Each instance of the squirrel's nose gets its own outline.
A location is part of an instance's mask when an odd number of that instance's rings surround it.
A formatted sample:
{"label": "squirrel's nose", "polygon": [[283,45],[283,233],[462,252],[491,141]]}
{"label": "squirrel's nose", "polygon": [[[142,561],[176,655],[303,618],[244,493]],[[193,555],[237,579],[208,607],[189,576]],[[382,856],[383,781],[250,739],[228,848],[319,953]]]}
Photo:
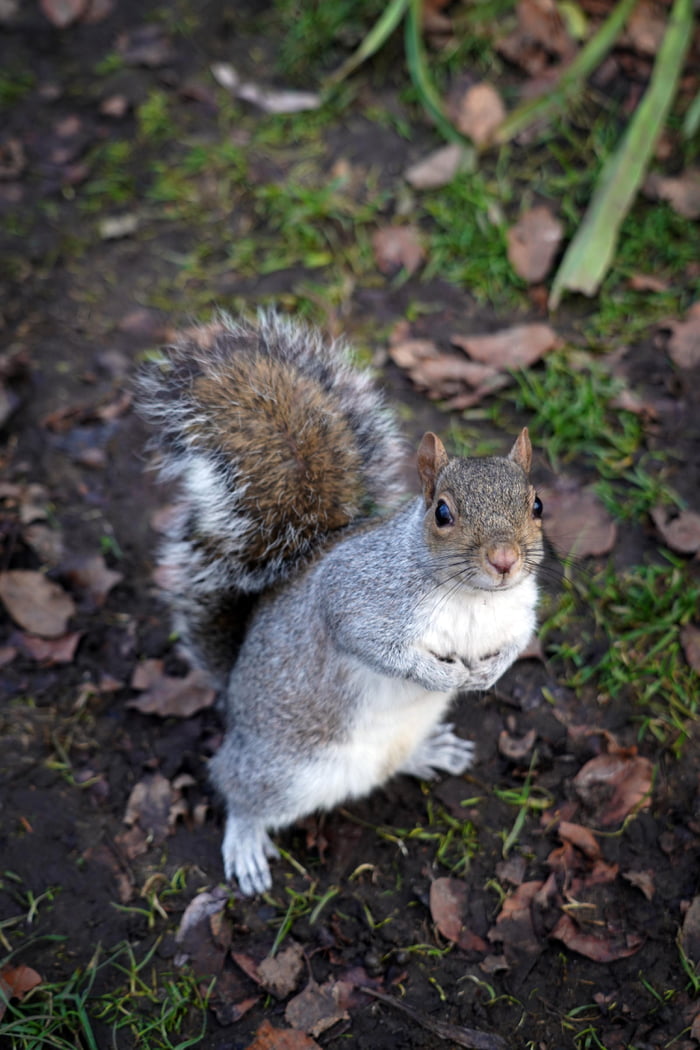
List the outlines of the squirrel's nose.
{"label": "squirrel's nose", "polygon": [[519,556],[519,551],[513,546],[502,544],[487,551],[487,559],[489,563],[497,573],[505,576],[511,570],[518,560]]}

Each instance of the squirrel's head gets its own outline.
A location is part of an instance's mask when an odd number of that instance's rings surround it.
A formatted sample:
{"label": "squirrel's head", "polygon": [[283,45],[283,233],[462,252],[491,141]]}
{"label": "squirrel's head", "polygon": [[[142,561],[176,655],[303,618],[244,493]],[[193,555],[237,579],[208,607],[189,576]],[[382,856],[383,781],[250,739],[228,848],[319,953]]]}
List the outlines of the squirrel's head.
{"label": "squirrel's head", "polygon": [[418,449],[418,471],[422,486],[425,509],[424,526],[429,550],[439,558],[440,575],[444,564],[446,578],[455,579],[461,577],[468,586],[492,590],[514,586],[536,570],[543,556],[542,527],[542,503],[528,477],[532,459],[532,449],[527,428],[523,428],[507,457],[461,458],[448,456],[440,439],[432,431],[425,434]]}

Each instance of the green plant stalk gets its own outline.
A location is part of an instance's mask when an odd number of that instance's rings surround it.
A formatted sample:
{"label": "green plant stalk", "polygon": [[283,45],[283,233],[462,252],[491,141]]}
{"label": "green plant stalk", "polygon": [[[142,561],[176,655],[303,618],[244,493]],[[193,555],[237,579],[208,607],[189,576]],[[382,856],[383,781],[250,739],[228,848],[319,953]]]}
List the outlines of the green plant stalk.
{"label": "green plant stalk", "polygon": [[423,0],[410,0],[405,25],[405,42],[407,61],[410,74],[424,107],[445,139],[463,146],[472,146],[471,141],[456,129],[445,114],[442,102],[429,75],[422,38],[422,22]]}
{"label": "green plant stalk", "polygon": [[338,69],[327,78],[325,84],[326,88],[332,87],[338,84],[383,46],[402,20],[411,0],[391,0],[380,17],[372,28],[366,35],[357,49]]}
{"label": "green plant stalk", "polygon": [[676,92],[677,84],[692,37],[693,13],[693,0],[674,0],[668,26],[655,62],[649,87],[628,126],[620,146],[605,164],[585,217],[567,251],[554,279],[549,301],[550,309],[556,309],[564,290],[576,290],[590,296],[597,291],[614,257],[619,231],[643,179]]}
{"label": "green plant stalk", "polygon": [[609,52],[636,5],[637,0],[621,0],[600,28],[576,56],[549,93],[524,103],[507,116],[495,131],[494,142],[505,143],[534,121],[550,115],[564,106],[571,97],[581,92],[587,78]]}

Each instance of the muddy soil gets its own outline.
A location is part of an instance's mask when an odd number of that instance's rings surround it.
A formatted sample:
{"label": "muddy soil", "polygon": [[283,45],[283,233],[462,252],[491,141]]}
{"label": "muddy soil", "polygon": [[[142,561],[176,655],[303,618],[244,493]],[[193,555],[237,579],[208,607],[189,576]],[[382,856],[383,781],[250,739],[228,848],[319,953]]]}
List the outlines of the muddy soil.
{"label": "muddy soil", "polygon": [[[564,913],[548,890],[513,914],[507,934],[494,929],[504,893],[548,880],[552,851],[561,846],[555,814],[586,823],[596,817],[571,786],[574,775],[603,748],[601,733],[570,733],[575,726],[607,730],[625,747],[635,747],[637,710],[567,691],[557,661],[521,660],[488,695],[463,697],[454,715],[459,731],[477,743],[478,761],[471,774],[427,785],[399,778],[370,798],[282,833],[270,899],[242,902],[230,891],[218,925],[199,925],[187,944],[174,938],[185,908],[197,894],[222,887],[220,811],[207,783],[206,763],[221,738],[221,722],[213,705],[181,718],[143,714],[128,704],[140,695],[131,678],[143,661],[162,661],[158,674],[185,676],[152,576],[159,510],[170,499],[147,472],[146,432],[125,397],[140,358],[189,315],[175,290],[172,311],[150,303],[149,288],[169,279],[177,289],[177,252],[198,237],[175,220],[142,239],[95,237],[96,216],[79,207],[90,147],[116,134],[99,102],[123,93],[133,106],[153,86],[182,95],[182,108],[206,130],[217,120],[213,106],[181,85],[205,80],[207,65],[226,51],[215,6],[209,5],[196,37],[171,36],[167,63],[127,67],[109,84],[91,72],[121,36],[143,28],[155,4],[118,3],[107,20],[59,31],[30,3],[4,31],[4,62],[34,71],[35,85],[10,109],[3,136],[21,142],[24,160],[0,188],[8,246],[2,312],[7,386],[13,409],[5,422],[3,452],[2,570],[47,571],[74,599],[75,652],[31,651],[11,617],[3,615],[0,724],[0,928],[5,949],[48,982],[61,981],[127,943],[138,961],[152,951],[147,977],[157,991],[187,966],[203,988],[216,978],[201,1045],[212,1049],[250,1046],[265,1019],[283,1029],[289,996],[268,995],[253,967],[269,954],[285,916],[290,924],[282,945],[301,944],[306,962],[296,985],[345,982],[338,1020],[313,1035],[320,1046],[354,1045],[374,1050],[469,1045],[435,1023],[474,1029],[511,1047],[681,1048],[696,1045],[688,1031],[699,1010],[676,943],[685,908],[699,891],[700,737],[693,733],[678,755],[644,740],[642,751],[655,768],[652,804],[599,839],[602,863],[616,866],[618,876],[566,899],[569,915],[588,908],[592,931],[605,929],[610,958],[593,960],[552,937]],[[691,501],[698,494],[698,377],[679,377],[651,339],[635,351],[636,387],[666,405],[648,439],[652,448],[674,448],[677,490]],[[435,312],[420,323],[434,334],[478,313],[468,294],[438,283],[355,289],[345,328],[372,317],[382,329],[400,318],[414,293]],[[510,851],[504,845],[520,811],[501,793],[526,785],[533,751],[509,759],[498,746],[504,732],[517,739],[536,733],[538,795],[547,805],[530,809]],[[431,886],[448,876],[466,883],[459,936],[439,932],[431,908]],[[291,288],[295,274],[276,275],[212,290],[218,306],[246,295],[251,305]],[[444,421],[388,366],[388,388],[411,407],[411,435]],[[619,566],[656,553],[654,532],[635,527],[621,529],[613,559]],[[98,1047],[143,1045],[131,1031],[93,1017]],[[128,829],[124,821],[128,799],[140,783],[155,791]],[[108,965],[99,971],[94,996],[118,989],[124,976]],[[417,146],[395,137],[390,152],[397,170],[416,157]],[[171,1045],[198,1031],[194,1009]],[[224,37],[233,52],[250,47],[232,33]],[[539,457],[537,481],[549,480]]]}

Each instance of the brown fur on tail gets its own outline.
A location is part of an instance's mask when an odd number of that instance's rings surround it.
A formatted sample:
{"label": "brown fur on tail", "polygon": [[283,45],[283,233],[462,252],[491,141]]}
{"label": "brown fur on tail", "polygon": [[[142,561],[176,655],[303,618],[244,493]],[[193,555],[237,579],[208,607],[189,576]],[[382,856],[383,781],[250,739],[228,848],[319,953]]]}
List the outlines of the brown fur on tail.
{"label": "brown fur on tail", "polygon": [[396,504],[402,492],[400,477],[401,441],[369,374],[352,366],[346,346],[323,341],[318,332],[269,312],[260,315],[257,325],[237,323],[225,317],[205,327],[187,330],[165,353],[164,361],[147,366],[139,380],[139,399],[142,411],[153,425],[161,475],[178,481],[182,507],[160,556],[174,572],[176,590],[170,597],[177,627],[191,656],[221,677],[223,665],[233,666],[225,654],[242,595],[257,594],[295,573],[334,532]]}

